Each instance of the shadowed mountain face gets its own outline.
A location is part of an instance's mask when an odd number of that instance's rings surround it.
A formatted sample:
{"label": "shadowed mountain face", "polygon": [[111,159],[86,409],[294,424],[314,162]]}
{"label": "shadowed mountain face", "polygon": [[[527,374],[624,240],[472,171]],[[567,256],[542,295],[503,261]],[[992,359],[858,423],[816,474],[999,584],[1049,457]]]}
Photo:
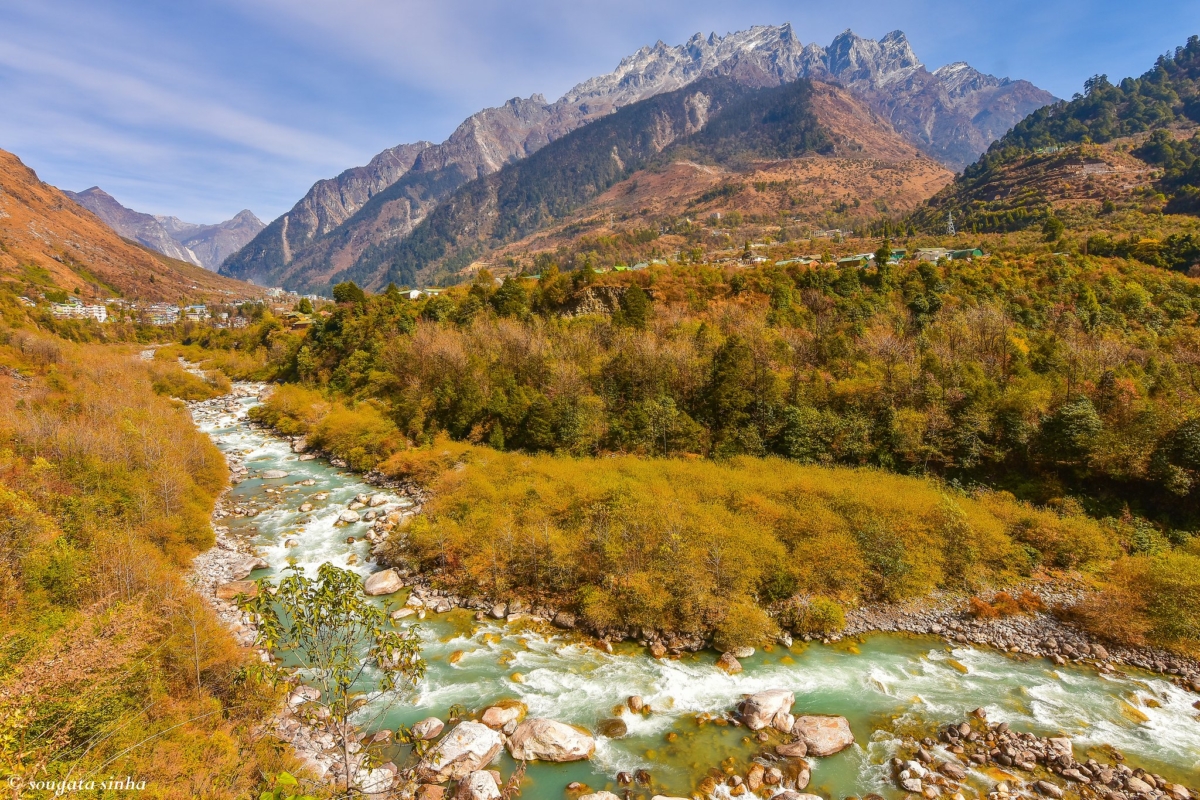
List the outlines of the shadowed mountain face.
{"label": "shadowed mountain face", "polygon": [[78,193],[64,190],[63,193],[99,217],[119,234],[174,259],[185,261],[212,271],[217,271],[223,261],[241,248],[264,228],[264,224],[249,210],[244,210],[231,219],[215,225],[204,225],[185,222],[175,217],[150,215],[127,208],[97,186]]}
{"label": "shadowed mountain face", "polygon": [[54,285],[82,297],[118,295],[133,299],[177,301],[207,299],[227,300],[255,296],[254,288],[180,260],[175,260],[122,237],[95,214],[65,196],[59,189],[44,183],[12,153],[0,152],[0,275],[28,284],[30,293]]}
{"label": "shadowed mountain face", "polygon": [[538,94],[471,115],[444,143],[403,145],[380,154],[367,165],[319,183],[289,212],[273,222],[222,268],[228,274],[261,284],[316,290],[327,288],[335,275],[363,272],[361,259],[402,242],[444,200],[464,184],[523,159],[578,128],[638,102],[683,88],[705,77],[724,77],[744,87],[771,87],[807,77],[844,86],[910,144],[955,171],[973,161],[996,138],[1031,111],[1055,99],[1030,83],[986,76],[961,63],[930,72],[917,59],[902,32],[894,32],[875,42],[845,31],[827,47],[801,43],[788,24],[756,27],[723,37],[698,35],[674,48],[660,42],[624,58],[613,72],[584,81],[551,104]]}

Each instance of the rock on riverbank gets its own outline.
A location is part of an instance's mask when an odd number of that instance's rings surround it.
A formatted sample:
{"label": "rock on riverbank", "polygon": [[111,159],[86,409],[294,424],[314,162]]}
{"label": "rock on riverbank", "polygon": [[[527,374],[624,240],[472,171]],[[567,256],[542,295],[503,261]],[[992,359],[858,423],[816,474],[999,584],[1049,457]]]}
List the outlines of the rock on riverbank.
{"label": "rock on riverbank", "polygon": [[1118,753],[1116,762],[1104,763],[1092,757],[1081,763],[1075,759],[1071,739],[1063,737],[1043,737],[1011,730],[1007,723],[988,723],[983,710],[976,710],[968,720],[942,727],[936,740],[930,738],[905,743],[901,754],[891,760],[892,774],[898,788],[916,795],[928,796],[955,792],[971,772],[998,769],[1010,777],[995,784],[988,796],[989,800],[1001,800],[1034,794],[1057,799],[1071,793],[1117,800],[1192,800],[1197,790],[1169,782],[1161,776],[1122,764]]}

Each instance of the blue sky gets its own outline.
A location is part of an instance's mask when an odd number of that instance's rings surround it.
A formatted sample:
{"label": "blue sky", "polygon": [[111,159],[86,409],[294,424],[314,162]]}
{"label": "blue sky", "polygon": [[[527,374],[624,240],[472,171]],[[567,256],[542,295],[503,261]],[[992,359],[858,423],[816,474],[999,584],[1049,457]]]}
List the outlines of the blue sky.
{"label": "blue sky", "polygon": [[1028,79],[1060,96],[1071,96],[1092,73],[1104,72],[1114,79],[1146,71],[1155,58],[1200,31],[1200,2],[1185,0],[1131,3],[1118,0],[996,0],[986,3],[957,0],[738,0],[628,0],[506,3],[495,0],[329,0],[5,0],[0,5],[0,148],[15,152],[46,181],[74,191],[98,184],[131,208],[212,223],[248,207],[267,222],[289,208],[314,181],[366,161],[383,148],[418,139],[442,141],[470,112],[539,91],[552,100],[586,77],[612,70],[622,56],[658,39],[677,45],[696,31],[724,33],[759,24],[791,23],[801,39],[825,44],[846,27],[871,38],[901,28],[927,67],[963,60],[988,73]]}

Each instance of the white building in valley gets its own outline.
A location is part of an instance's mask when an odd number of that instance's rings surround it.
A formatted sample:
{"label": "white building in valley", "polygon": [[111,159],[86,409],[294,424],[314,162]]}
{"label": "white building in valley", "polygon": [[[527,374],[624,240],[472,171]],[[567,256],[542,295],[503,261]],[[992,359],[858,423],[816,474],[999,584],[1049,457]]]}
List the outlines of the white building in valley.
{"label": "white building in valley", "polygon": [[57,318],[94,319],[98,322],[103,323],[107,321],[107,308],[103,305],[87,305],[77,302],[73,303],[51,303],[51,314]]}

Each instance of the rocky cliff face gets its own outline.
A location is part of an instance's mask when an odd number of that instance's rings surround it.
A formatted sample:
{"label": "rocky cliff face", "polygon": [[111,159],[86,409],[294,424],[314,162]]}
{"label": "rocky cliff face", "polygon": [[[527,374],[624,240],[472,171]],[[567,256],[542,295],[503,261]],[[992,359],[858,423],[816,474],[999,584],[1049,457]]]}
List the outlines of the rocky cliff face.
{"label": "rocky cliff face", "polygon": [[759,26],[722,37],[697,35],[675,47],[659,42],[624,58],[613,72],[584,81],[550,104],[539,94],[472,114],[444,143],[403,145],[379,155],[367,166],[318,183],[295,208],[273,222],[223,268],[228,274],[263,284],[310,289],[325,286],[332,276],[354,265],[366,250],[406,237],[445,198],[463,184],[527,156],[582,125],[649,97],[679,89],[705,76],[728,76],[748,86],[772,86],[806,77],[842,84],[860,97],[910,143],[952,169],[961,169],[986,149],[987,145],[1028,113],[1055,98],[1031,84],[986,76],[965,65],[953,65],[931,72],[922,65],[902,32],[892,32],[876,42],[845,31],[827,47],[800,41],[789,25]]}
{"label": "rocky cliff face", "polygon": [[185,222],[175,217],[150,215],[127,208],[97,186],[78,193],[63,191],[67,196],[96,215],[118,234],[172,258],[216,271],[227,257],[239,250],[264,228],[264,224],[249,210],[244,210],[231,219],[215,225],[204,225]]}

